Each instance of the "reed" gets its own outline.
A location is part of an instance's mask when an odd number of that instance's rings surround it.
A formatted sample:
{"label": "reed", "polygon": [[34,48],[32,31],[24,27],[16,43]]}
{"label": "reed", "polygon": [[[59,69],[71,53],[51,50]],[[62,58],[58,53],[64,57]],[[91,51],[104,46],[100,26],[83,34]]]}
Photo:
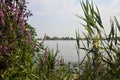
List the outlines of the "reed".
{"label": "reed", "polygon": [[[120,79],[120,73],[119,75],[120,70],[119,66],[120,66],[119,62],[120,56],[119,57],[120,50],[119,52],[120,44],[120,39],[118,35],[120,32],[120,25],[116,17],[115,16],[113,21],[112,18],[110,21],[111,25],[111,29],[109,33],[110,34],[106,34],[105,29],[105,27],[103,26],[101,18],[98,7],[94,7],[93,2],[89,2],[89,0],[84,1],[86,2],[82,1],[81,2],[81,6],[84,13],[84,16],[75,15],[84,21],[85,23],[83,24],[82,22],[81,25],[85,28],[86,32],[87,33],[83,33],[83,34],[86,39],[87,45],[84,45],[85,43],[84,44],[83,42],[84,47],[80,47],[79,42],[80,42],[79,38],[81,37],[77,35],[80,33],[76,33],[77,46],[77,51],[79,54],[83,54],[84,53],[79,53],[78,50],[82,49],[86,51],[86,55],[84,59],[83,59],[81,64],[78,64],[81,66],[79,67],[82,71],[82,74],[79,73],[79,79],[82,80],[115,80]],[[103,37],[104,35],[106,40],[103,40]]]}

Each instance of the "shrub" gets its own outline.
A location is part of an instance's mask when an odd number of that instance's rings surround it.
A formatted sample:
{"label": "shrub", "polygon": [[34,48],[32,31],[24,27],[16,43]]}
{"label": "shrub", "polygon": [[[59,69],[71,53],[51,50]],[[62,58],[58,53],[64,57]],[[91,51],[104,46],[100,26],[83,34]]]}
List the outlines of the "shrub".
{"label": "shrub", "polygon": [[0,0],[0,80],[51,80],[57,79],[59,80],[65,78],[66,78],[66,74],[62,74],[65,72],[66,72],[66,66],[61,66],[58,71],[58,69],[56,69],[56,65],[59,66],[63,64],[63,58],[62,58],[59,60],[58,61],[59,63],[56,62],[56,57],[58,53],[58,48],[55,54],[54,53],[53,51],[52,51],[47,47],[43,45],[46,37],[46,34],[44,37],[42,41],[43,42],[40,42],[35,38],[36,34],[35,29],[30,25],[27,22],[29,16],[32,16],[31,12],[27,9],[25,0]]}
{"label": "shrub", "polygon": [[34,45],[36,42],[35,38],[34,40],[35,35],[35,31],[27,22],[27,18],[33,14],[29,13],[31,12],[26,10],[26,2],[23,0],[1,0],[0,3],[0,77],[2,80],[15,79],[20,79],[18,80],[25,79],[34,79],[35,77],[33,76],[34,72],[32,68],[32,58],[33,54],[35,51]]}

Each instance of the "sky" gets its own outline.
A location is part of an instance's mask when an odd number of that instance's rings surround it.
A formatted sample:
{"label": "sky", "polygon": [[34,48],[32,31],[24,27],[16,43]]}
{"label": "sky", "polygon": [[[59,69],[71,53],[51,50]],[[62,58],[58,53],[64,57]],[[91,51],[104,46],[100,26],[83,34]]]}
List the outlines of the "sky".
{"label": "sky", "polygon": [[[75,37],[75,31],[79,29],[80,34],[83,34],[80,32],[84,32],[85,30],[81,24],[78,22],[81,22],[81,19],[80,19],[74,15],[84,15],[81,8],[80,1],[81,0],[25,0],[30,3],[28,4],[27,5],[28,9],[30,9],[33,14],[33,16],[29,18],[28,23],[32,25],[36,30],[38,36],[36,37],[40,38],[44,36],[45,34],[50,36],[52,37],[56,36],[61,37],[67,37],[67,36],[71,37]],[[106,31],[109,32],[110,28],[110,21],[108,21],[116,15],[119,21],[120,15],[120,0],[93,0],[95,6],[96,4],[99,9],[103,23],[104,26]],[[82,0],[84,1],[86,0]]]}

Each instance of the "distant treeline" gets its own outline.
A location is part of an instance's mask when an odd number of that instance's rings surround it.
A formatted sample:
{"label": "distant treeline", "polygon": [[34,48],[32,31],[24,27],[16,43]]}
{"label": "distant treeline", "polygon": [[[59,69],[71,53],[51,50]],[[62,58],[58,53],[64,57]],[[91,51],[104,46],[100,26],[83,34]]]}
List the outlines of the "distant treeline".
{"label": "distant treeline", "polygon": [[75,40],[75,38],[69,37],[55,37],[57,36],[54,37],[46,36],[46,40]]}
{"label": "distant treeline", "polygon": [[[45,39],[48,40],[75,40],[75,38],[71,37],[56,37],[58,36],[51,37],[47,35]],[[42,38],[38,38],[38,40],[42,40]]]}
{"label": "distant treeline", "polygon": [[[51,37],[47,35],[46,38],[46,40],[77,40],[75,38],[71,37],[60,37],[54,36],[56,37]],[[85,37],[87,38],[79,38],[79,40],[87,40],[91,38],[89,38]],[[109,40],[109,38],[102,38],[102,40]],[[117,37],[117,39],[119,39],[120,41],[120,37]],[[112,38],[112,40],[115,40],[116,38]],[[42,40],[42,38],[39,38],[39,40]]]}

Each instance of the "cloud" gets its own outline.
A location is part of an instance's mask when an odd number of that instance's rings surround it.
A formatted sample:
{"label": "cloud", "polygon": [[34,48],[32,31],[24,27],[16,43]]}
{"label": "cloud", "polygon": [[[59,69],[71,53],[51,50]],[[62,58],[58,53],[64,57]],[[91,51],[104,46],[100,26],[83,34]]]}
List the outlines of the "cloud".
{"label": "cloud", "polygon": [[[82,11],[81,7],[79,3],[80,0],[26,0],[30,2],[30,10],[32,7],[32,11],[35,17],[35,15],[39,16],[38,15],[40,16],[53,15],[59,15],[57,16],[63,15],[61,16],[66,15],[71,15],[78,14],[82,15],[83,14]],[[101,13],[102,13],[103,17],[106,16],[110,16],[110,15],[112,16],[118,14],[119,14],[120,10],[119,12],[120,7],[119,2],[120,4],[120,0],[94,0],[94,2],[98,7],[99,8]]]}
{"label": "cloud", "polygon": [[33,8],[40,11],[34,11],[35,14],[42,15],[65,15],[73,13],[77,13],[79,11],[76,9],[80,9],[80,5],[78,5],[79,1],[80,0],[33,0],[35,1],[31,1],[31,4],[34,6],[36,6],[36,8]]}

